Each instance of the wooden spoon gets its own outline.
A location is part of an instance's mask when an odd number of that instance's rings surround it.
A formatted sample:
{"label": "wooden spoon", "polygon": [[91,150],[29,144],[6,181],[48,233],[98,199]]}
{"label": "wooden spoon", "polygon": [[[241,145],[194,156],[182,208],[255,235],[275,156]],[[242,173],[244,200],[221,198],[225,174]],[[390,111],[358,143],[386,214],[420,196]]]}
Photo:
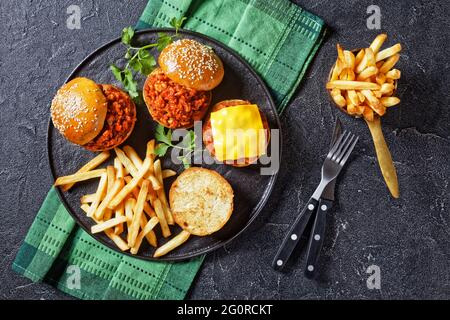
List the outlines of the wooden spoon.
{"label": "wooden spoon", "polygon": [[397,176],[395,167],[392,160],[391,154],[384,138],[381,127],[381,120],[379,116],[375,116],[373,121],[365,120],[368,126],[372,136],[379,165],[383,176],[387,186],[391,194],[395,198],[399,198],[399,188]]}

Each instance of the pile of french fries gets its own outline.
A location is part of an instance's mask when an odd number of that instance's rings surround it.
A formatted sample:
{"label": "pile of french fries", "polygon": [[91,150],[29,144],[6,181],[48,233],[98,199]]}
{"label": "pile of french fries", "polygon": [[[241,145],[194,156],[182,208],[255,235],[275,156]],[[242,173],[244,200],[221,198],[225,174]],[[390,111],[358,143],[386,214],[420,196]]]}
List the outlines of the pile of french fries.
{"label": "pile of french fries", "polygon": [[60,186],[63,191],[67,191],[73,187],[75,183],[90,179],[99,178],[99,182],[95,193],[81,196],[81,209],[97,223],[90,228],[93,234],[103,232],[123,251],[128,251],[132,254],[137,254],[144,239],[153,247],[157,248],[153,256],[161,257],[187,241],[190,235],[187,231],[183,231],[158,248],[158,241],[154,228],[159,225],[163,238],[169,238],[172,234],[170,228],[174,221],[164,189],[164,179],[176,175],[175,171],[162,169],[161,160],[156,158],[154,151],[156,141],[152,140],[147,143],[146,155],[143,161],[134,149],[129,146],[114,149],[116,156],[112,164],[104,168],[96,169],[110,157],[110,151],[104,151],[91,160],[74,174],[57,178],[54,185]]}
{"label": "pile of french fries", "polygon": [[374,40],[368,48],[361,49],[355,54],[351,51],[347,50],[343,50],[341,46],[337,44],[338,57],[326,87],[330,91],[332,98],[336,104],[349,114],[356,116],[362,116],[369,121],[373,121],[375,115],[382,116],[386,113],[386,108],[396,105],[401,102],[399,98],[393,96],[395,89],[395,82],[400,78],[401,74],[400,70],[393,68],[400,58],[399,54],[402,48],[399,43],[384,50],[380,50],[387,37],[387,34],[380,34]]}

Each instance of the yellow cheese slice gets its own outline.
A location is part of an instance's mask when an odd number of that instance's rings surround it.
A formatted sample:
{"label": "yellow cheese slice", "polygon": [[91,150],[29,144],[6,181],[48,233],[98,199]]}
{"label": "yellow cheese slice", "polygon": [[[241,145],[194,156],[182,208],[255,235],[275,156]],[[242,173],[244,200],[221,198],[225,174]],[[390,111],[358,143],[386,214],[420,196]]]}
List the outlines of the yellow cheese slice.
{"label": "yellow cheese slice", "polygon": [[211,120],[212,132],[214,141],[215,155],[219,161],[234,160],[245,158],[258,157],[265,154],[266,142],[264,129],[260,113],[257,105],[239,105],[221,109],[211,113]]}

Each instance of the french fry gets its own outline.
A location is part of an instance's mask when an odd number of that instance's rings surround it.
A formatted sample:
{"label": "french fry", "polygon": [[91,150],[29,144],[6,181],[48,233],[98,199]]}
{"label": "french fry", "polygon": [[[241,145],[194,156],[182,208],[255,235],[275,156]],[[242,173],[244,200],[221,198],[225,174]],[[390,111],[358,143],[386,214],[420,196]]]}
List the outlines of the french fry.
{"label": "french fry", "polygon": [[378,98],[374,95],[372,91],[368,90],[361,90],[362,93],[366,98],[370,107],[378,114],[381,116],[385,114],[386,110],[386,109],[381,103]]}
{"label": "french fry", "polygon": [[357,93],[360,103],[363,103],[365,100],[365,96],[359,91],[357,91]]}
{"label": "french fry", "polygon": [[127,195],[131,193],[133,189],[137,186],[142,179],[147,173],[149,169],[150,165],[150,159],[146,158],[136,177],[133,177],[129,183],[113,198],[108,207],[111,209],[113,209],[117,206],[124,200]]}
{"label": "french fry", "polygon": [[338,80],[339,78],[339,76],[343,70],[343,64],[338,58],[337,60],[334,67],[332,73],[331,78],[332,82],[334,80]]}
{"label": "french fry", "polygon": [[171,232],[167,223],[165,215],[163,208],[159,199],[156,199],[155,202],[155,209],[156,215],[159,220],[163,236],[166,238],[170,236],[171,234]]}
{"label": "french fry", "polygon": [[387,39],[387,35],[385,34],[379,34],[373,41],[370,46],[370,47],[375,55],[377,55],[377,54],[385,41]]}
{"label": "french fry", "polygon": [[368,67],[372,66],[376,66],[376,61],[375,56],[371,48],[368,48],[365,50],[366,54],[365,54],[367,61],[366,66]]}
{"label": "french fry", "polygon": [[383,94],[381,95],[386,95],[390,93],[392,93],[395,88],[393,84],[387,83],[385,83],[381,85],[381,87],[380,92]]}
{"label": "french fry", "polygon": [[168,253],[187,241],[190,236],[190,233],[184,230],[180,232],[180,233],[165,244],[156,250],[154,254],[154,257],[160,257]]}
{"label": "french fry", "polygon": [[[168,203],[164,188],[160,188],[162,189],[156,190],[157,195],[160,200],[165,214],[166,220],[169,225],[173,225],[174,223],[173,216]],[[163,178],[162,173],[161,162],[158,158],[158,160],[154,162],[154,174],[155,176],[158,180],[161,185],[163,184]]]}
{"label": "french fry", "polygon": [[365,48],[365,52],[364,56],[361,61],[356,67],[355,71],[359,74],[360,73],[369,66],[371,66],[375,65],[375,58],[373,52],[371,48],[367,48],[366,50]]}
{"label": "french fry", "polygon": [[355,66],[357,66],[362,60],[365,54],[365,50],[363,49],[361,49],[358,53],[355,58]]}
{"label": "french fry", "polygon": [[348,97],[351,103],[356,106],[360,104],[360,102],[357,94],[355,90],[349,90],[348,92],[347,90]]}
{"label": "french fry", "polygon": [[119,178],[124,178],[125,174],[124,168],[122,164],[118,158],[117,156],[114,160],[114,166],[116,173],[116,177]]}
{"label": "french fry", "polygon": [[387,59],[379,70],[379,72],[384,73],[386,73],[394,67],[394,66],[398,61],[400,57],[400,55],[398,54],[392,56]]}
{"label": "french fry", "polygon": [[[147,202],[145,202],[144,205],[144,212],[151,217],[153,217],[155,216],[155,212]],[[137,198],[139,193],[140,189],[139,187],[135,187],[132,192],[134,197]],[[132,178],[128,176],[126,178],[125,176],[125,180],[128,184],[130,182]],[[151,190],[151,188],[149,188],[149,193]],[[147,198],[148,200],[148,195]]]}
{"label": "french fry", "polygon": [[345,66],[346,64],[344,52],[342,48],[338,43],[337,46],[336,44],[338,54],[338,58],[344,65]]}
{"label": "french fry", "polygon": [[57,178],[54,184],[54,186],[58,186],[72,184],[83,181],[95,178],[101,177],[106,171],[105,169],[95,169],[95,170],[83,172],[78,172],[74,174]]}
{"label": "french fry", "polygon": [[159,223],[158,218],[154,217],[143,227],[141,231],[138,235],[135,242],[134,246],[130,248],[132,249],[129,251],[133,254],[136,254],[138,251],[143,239],[148,233],[152,231],[155,226]]}
{"label": "french fry", "polygon": [[127,145],[123,147],[123,150],[127,156],[132,162],[136,168],[140,168],[142,166],[143,162],[143,161],[139,156],[135,150],[135,149],[128,145]]}
{"label": "french fry", "polygon": [[125,202],[125,215],[127,219],[127,222],[128,228],[131,224],[133,217],[133,208],[134,208],[136,204],[136,200],[133,198],[128,198]]}
{"label": "french fry", "polygon": [[176,175],[177,173],[176,171],[169,169],[166,169],[162,170],[162,178],[165,179]]}
{"label": "french fry", "polygon": [[105,234],[117,245],[120,250],[125,251],[129,250],[130,249],[128,245],[121,237],[110,230],[105,230]]}
{"label": "french fry", "polygon": [[92,194],[83,195],[80,199],[81,204],[89,204],[93,202],[95,198],[96,194],[96,193]]}
{"label": "french fry", "polygon": [[[97,219],[100,220],[102,219],[104,214],[107,209],[112,209],[109,206],[111,202],[115,197],[118,192],[119,192],[123,185],[123,179],[117,179],[114,183],[113,187],[111,189],[106,195],[98,207],[93,216]],[[112,208],[113,209],[116,207]]]}
{"label": "french fry", "polygon": [[143,213],[144,202],[145,203],[150,182],[148,180],[144,180],[137,199],[136,204],[133,211],[134,211],[132,222],[128,230],[129,236],[128,240],[128,244],[130,247],[134,247],[138,235],[141,217]]}
{"label": "french fry", "polygon": [[354,90],[379,90],[380,88],[379,84],[369,82],[357,81],[335,80],[336,81],[331,81],[327,83],[326,88],[329,89]]}
{"label": "french fry", "polygon": [[357,76],[357,80],[359,81],[363,81],[377,74],[378,72],[378,68],[374,66],[370,66],[365,69]]}
{"label": "french fry", "polygon": [[138,170],[134,164],[120,148],[116,147],[114,149],[119,160],[122,164],[133,177],[137,176],[138,174]]}
{"label": "french fry", "polygon": [[126,218],[125,216],[121,216],[121,217],[114,218],[100,223],[95,225],[91,227],[91,233],[93,234],[101,232],[114,227],[122,223],[126,222]]}
{"label": "french fry", "polygon": [[376,62],[378,62],[386,59],[392,56],[401,52],[402,48],[401,44],[399,43],[391,47],[383,50],[381,51],[376,54]]}
{"label": "french fry", "polygon": [[389,71],[385,74],[386,78],[393,79],[395,80],[400,79],[401,75],[401,71],[397,69],[393,69]]}
{"label": "french fry", "polygon": [[377,74],[375,79],[378,84],[382,86],[385,82],[386,81],[386,77],[385,74],[381,73],[379,73]]}
{"label": "french fry", "polygon": [[[145,235],[145,237],[150,245],[154,247],[157,247],[157,238],[155,232],[152,230]],[[146,225],[148,222],[148,221],[145,215],[141,215],[140,226],[142,230]]]}
{"label": "french fry", "polygon": [[396,105],[400,103],[400,99],[397,97],[384,97],[380,99],[380,101],[383,105],[383,106],[387,107],[391,107]]}
{"label": "french fry", "polygon": [[341,95],[341,90],[339,89],[333,89],[331,92],[331,94],[332,98],[337,105],[343,108],[344,107],[346,106],[346,102],[345,98]]}
{"label": "french fry", "polygon": [[346,64],[346,68],[353,70],[355,67],[355,58],[354,54],[351,51],[345,50],[343,52],[345,64]]}
{"label": "french fry", "polygon": [[347,110],[348,114],[353,115],[357,113],[357,109],[356,106],[351,103],[347,105]]}
{"label": "french fry", "polygon": [[[114,212],[116,218],[123,216],[125,216],[125,207],[123,202],[117,206],[117,207]],[[124,228],[123,229],[123,224],[119,224],[121,225],[117,225],[114,230],[114,233],[119,235],[120,234],[123,232]]]}
{"label": "french fry", "polygon": [[107,175],[108,179],[107,188],[108,193],[112,188],[114,184],[116,176],[115,171],[115,170],[114,166],[110,166],[110,165],[106,167]]}
{"label": "french fry", "polygon": [[154,160],[156,156],[154,152],[155,144],[155,140],[153,139],[147,143],[146,154],[146,158],[149,158],[151,163],[149,171],[149,174],[153,175],[154,174],[153,171]]}
{"label": "french fry", "polygon": [[107,184],[107,174],[105,173],[101,176],[100,181],[95,194],[94,193],[94,198],[89,208],[89,210],[87,214],[88,217],[92,217],[94,213],[97,209],[101,201],[102,201],[106,194]]}
{"label": "french fry", "polygon": [[[110,155],[109,151],[104,151],[102,152],[92,159],[77,171],[77,173],[81,173],[85,172],[90,171],[96,168],[101,164],[108,159]],[[73,188],[74,183],[65,184],[62,188],[63,191],[68,191],[72,186]]]}
{"label": "french fry", "polygon": [[79,207],[87,214],[89,211],[90,206],[86,203],[83,204]]}
{"label": "french fry", "polygon": [[363,117],[368,121],[373,121],[374,119],[374,113],[372,109],[370,107],[366,106],[365,107],[363,113]]}

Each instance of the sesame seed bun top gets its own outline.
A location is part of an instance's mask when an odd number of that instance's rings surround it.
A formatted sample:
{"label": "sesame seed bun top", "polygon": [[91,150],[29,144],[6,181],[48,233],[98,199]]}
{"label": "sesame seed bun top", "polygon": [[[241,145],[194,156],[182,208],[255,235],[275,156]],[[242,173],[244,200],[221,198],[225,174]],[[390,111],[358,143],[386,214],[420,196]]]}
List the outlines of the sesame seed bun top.
{"label": "sesame seed bun top", "polygon": [[57,93],[52,102],[51,109],[51,115],[54,126],[71,142],[80,145],[86,144],[97,136],[103,127],[107,111],[107,100],[100,88],[94,81],[86,78],[75,78],[60,88]]}
{"label": "sesame seed bun top", "polygon": [[174,42],[166,47],[161,53],[158,60],[159,65],[165,74],[173,81],[187,87],[202,91],[208,91],[218,86],[222,80],[224,75],[224,70],[222,62],[212,49],[192,39],[183,39]]}

